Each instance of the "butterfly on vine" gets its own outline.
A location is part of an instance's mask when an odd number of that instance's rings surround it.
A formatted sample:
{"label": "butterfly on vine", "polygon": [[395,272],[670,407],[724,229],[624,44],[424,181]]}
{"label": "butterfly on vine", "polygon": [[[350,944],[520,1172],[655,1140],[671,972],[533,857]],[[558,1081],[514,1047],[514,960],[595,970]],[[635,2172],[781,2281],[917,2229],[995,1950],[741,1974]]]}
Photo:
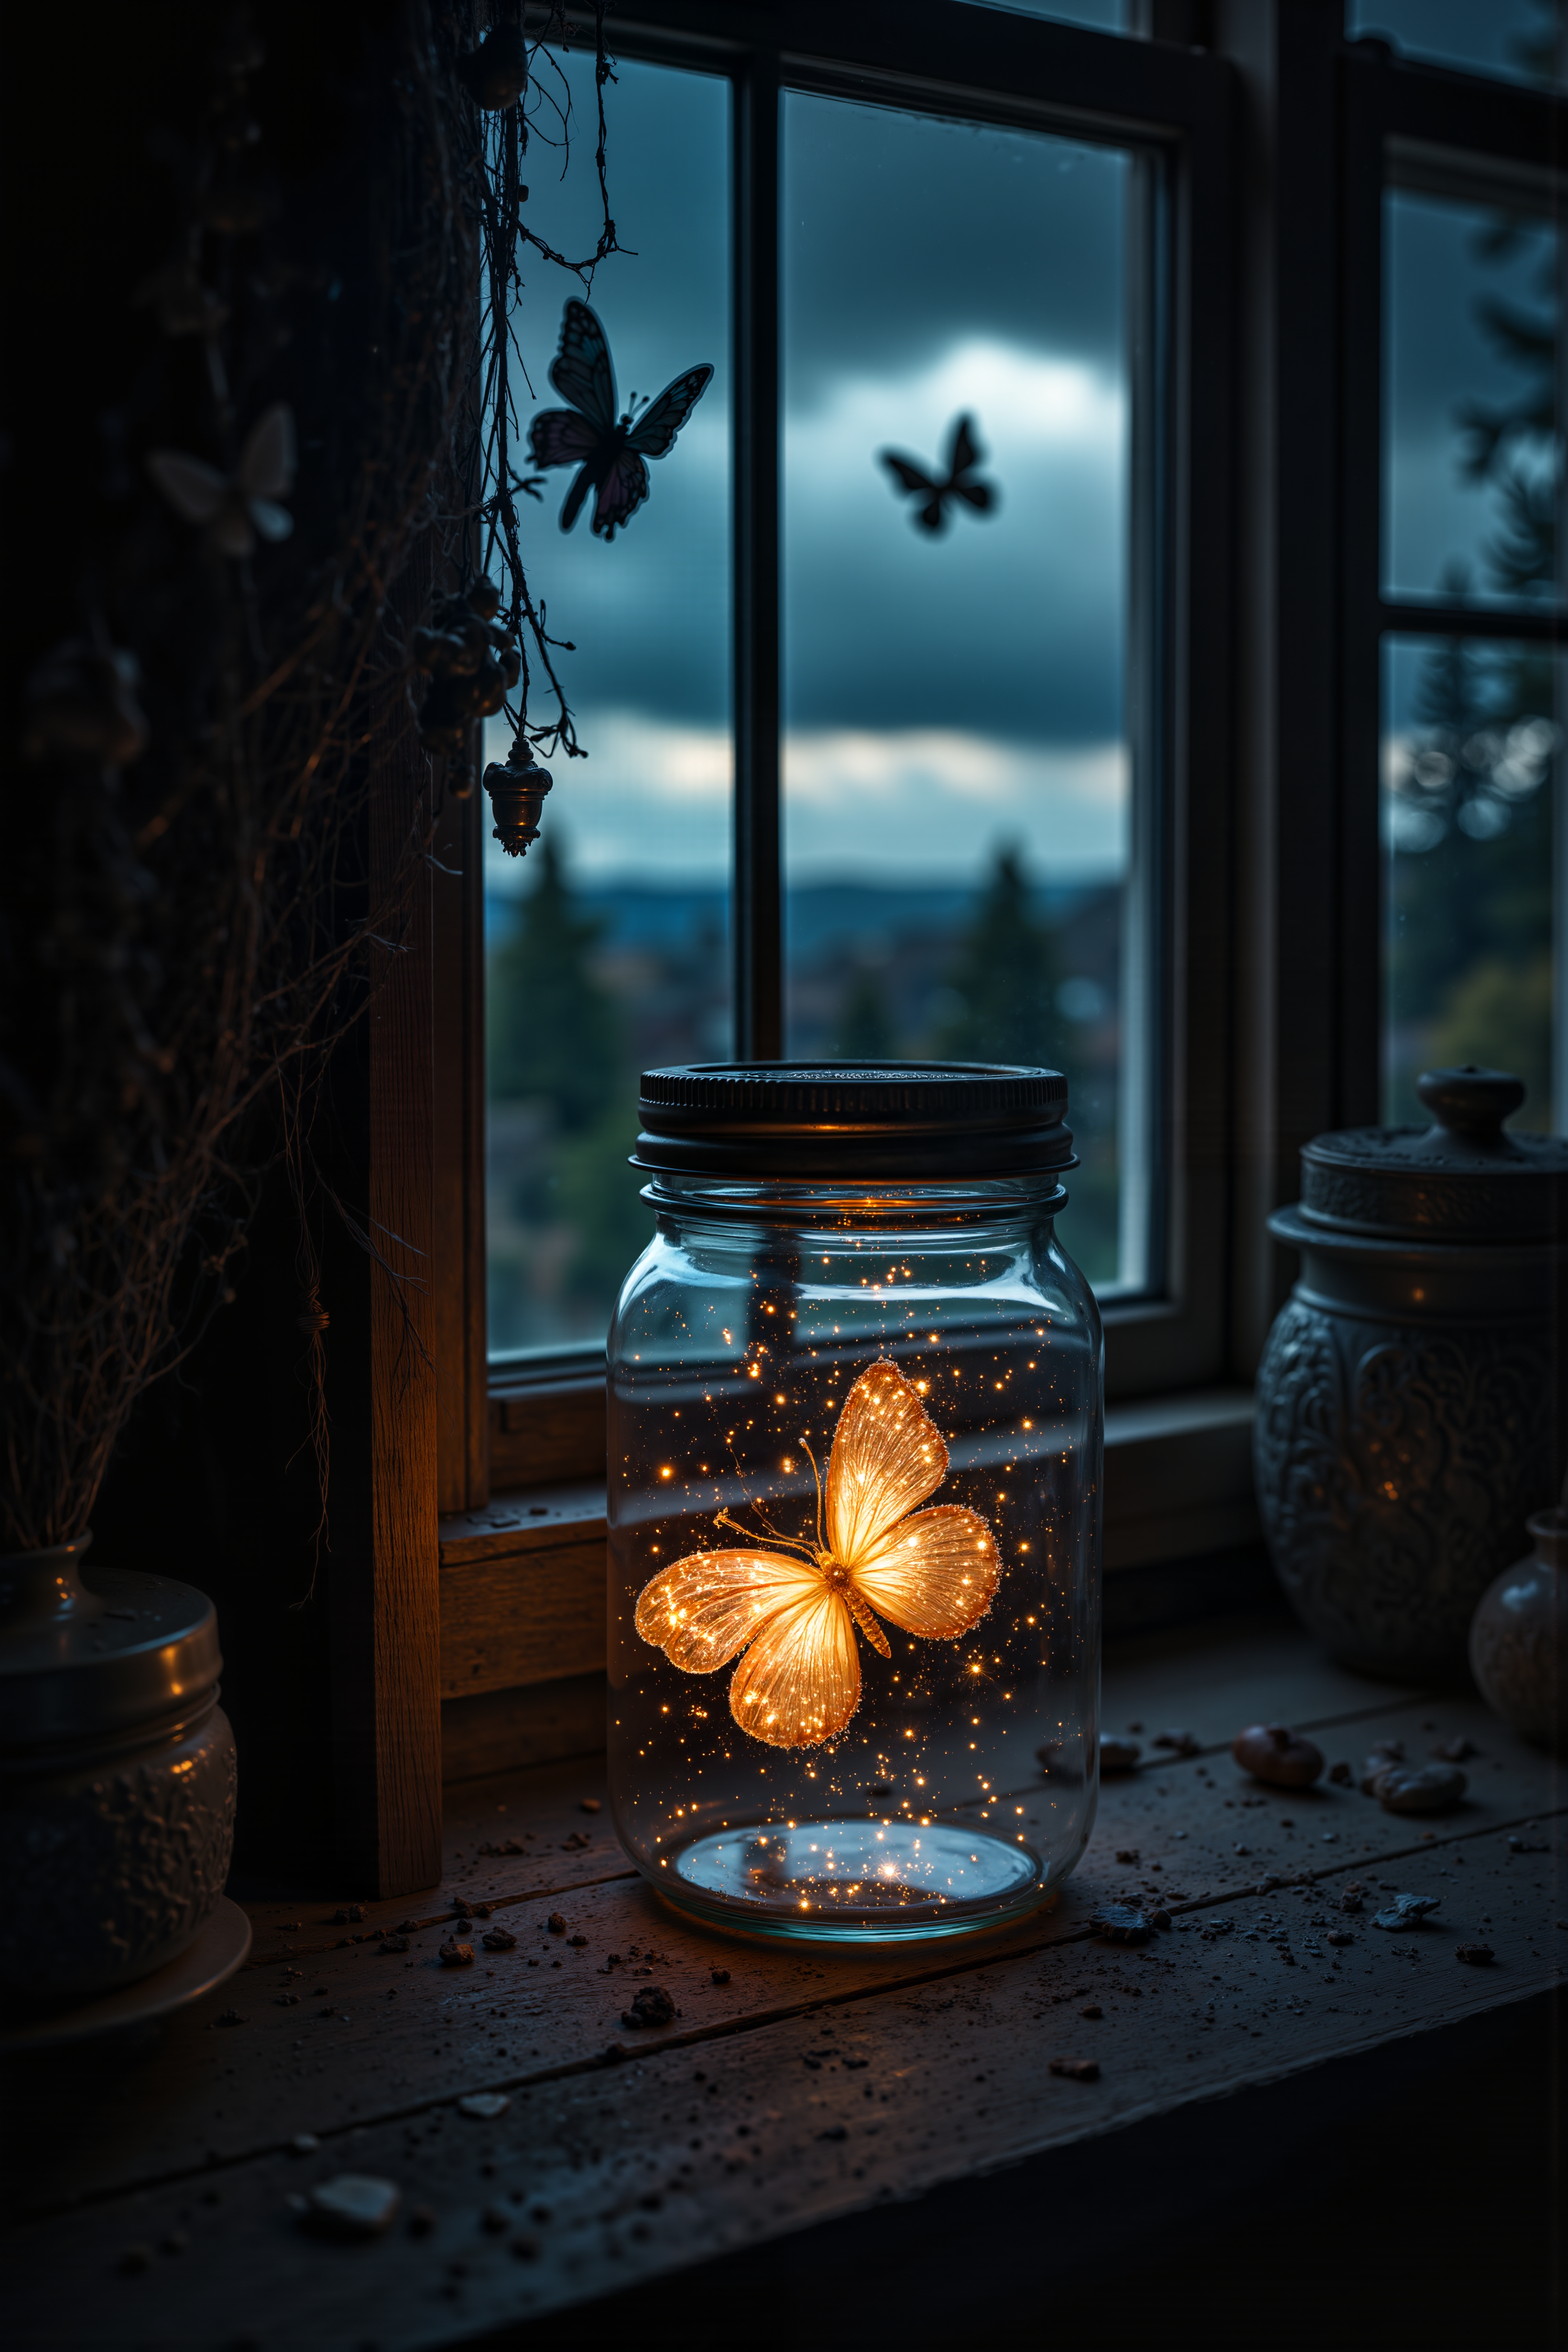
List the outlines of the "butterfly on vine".
{"label": "butterfly on vine", "polygon": [[590,530],[609,542],[648,497],[649,480],[645,459],[665,457],[713,376],[712,365],[702,364],[684,372],[636,416],[630,409],[617,418],[614,373],[607,340],[600,320],[586,304],[573,297],[565,304],[558,353],[550,369],[551,383],[573,406],[542,412],[532,419],[528,439],[534,464],[544,468],[575,464],[581,467],[559,514],[562,530],[571,530],[591,488],[595,494]]}
{"label": "butterfly on vine", "polygon": [[[765,1744],[787,1748],[819,1745],[841,1734],[859,1704],[861,1679],[856,1629],[885,1658],[892,1654],[879,1618],[923,1639],[957,1640],[986,1615],[999,1585],[1002,1563],[989,1524],[974,1511],[952,1504],[918,1511],[948,1474],[948,1447],[897,1365],[881,1360],[860,1375],[846,1399],[835,1434],[826,1485],[818,1479],[816,1540],[770,1536],[784,1549],[730,1548],[695,1553],[662,1569],[639,1593],[633,1619],[638,1634],[687,1673],[715,1673],[743,1651],[730,1685],[730,1709],[740,1728]],[[721,1512],[720,1522],[744,1537],[750,1532]]]}
{"label": "butterfly on vine", "polygon": [[974,468],[984,462],[984,454],[974,437],[972,417],[965,414],[957,416],[950,434],[946,477],[937,481],[917,464],[888,449],[879,453],[881,461],[894,476],[900,488],[918,501],[912,517],[917,526],[933,536],[946,529],[950,506],[961,499],[980,514],[991,510],[996,494],[992,485],[970,478]]}

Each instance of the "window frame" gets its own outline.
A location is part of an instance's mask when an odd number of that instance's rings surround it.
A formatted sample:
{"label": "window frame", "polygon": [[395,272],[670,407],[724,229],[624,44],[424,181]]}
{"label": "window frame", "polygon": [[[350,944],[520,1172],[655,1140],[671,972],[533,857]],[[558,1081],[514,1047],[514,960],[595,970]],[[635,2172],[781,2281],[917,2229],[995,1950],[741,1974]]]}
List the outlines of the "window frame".
{"label": "window frame", "polygon": [[[1164,309],[1164,373],[1145,406],[1161,429],[1133,458],[1156,511],[1156,535],[1132,625],[1147,633],[1157,711],[1150,751],[1154,978],[1147,994],[1161,1028],[1152,1045],[1154,1223],[1151,1293],[1106,1301],[1108,1394],[1117,1398],[1216,1381],[1226,1371],[1225,1256],[1228,1101],[1227,1002],[1228,692],[1223,656],[1229,594],[1230,184],[1234,139],[1232,77],[1223,58],[942,0],[910,0],[895,12],[868,0],[801,0],[784,7],[695,0],[634,0],[605,21],[614,54],[727,74],[733,89],[734,713],[733,1011],[738,1057],[775,1057],[783,1034],[783,893],[780,788],[779,121],[782,90],[794,88],[963,115],[1142,150],[1158,177],[1154,306]],[[514,1484],[518,1468],[506,1424],[532,1395],[542,1415],[557,1390],[579,1391],[596,1354],[586,1349],[489,1362],[498,1475]],[[469,1411],[461,1462],[454,1436],[443,1451],[443,1507],[472,1507],[483,1496]],[[555,1478],[580,1447],[559,1454],[542,1430],[533,1478]],[[469,1246],[464,1281],[469,1333],[479,1312]],[[591,16],[568,9],[567,31],[591,37]],[[1212,847],[1203,857],[1185,855],[1184,845],[1200,833]],[[464,1177],[470,1222],[476,1178]]]}
{"label": "window frame", "polygon": [[1341,584],[1343,758],[1348,800],[1342,1055],[1354,1118],[1376,1124],[1382,1099],[1384,866],[1380,833],[1383,656],[1384,637],[1408,635],[1507,640],[1559,646],[1568,641],[1568,602],[1555,613],[1444,598],[1390,597],[1383,590],[1385,335],[1384,322],[1384,197],[1394,187],[1483,202],[1502,196],[1510,180],[1537,197],[1554,193],[1559,235],[1567,236],[1563,100],[1528,86],[1399,58],[1378,40],[1349,43],[1343,55],[1342,249],[1345,326]]}

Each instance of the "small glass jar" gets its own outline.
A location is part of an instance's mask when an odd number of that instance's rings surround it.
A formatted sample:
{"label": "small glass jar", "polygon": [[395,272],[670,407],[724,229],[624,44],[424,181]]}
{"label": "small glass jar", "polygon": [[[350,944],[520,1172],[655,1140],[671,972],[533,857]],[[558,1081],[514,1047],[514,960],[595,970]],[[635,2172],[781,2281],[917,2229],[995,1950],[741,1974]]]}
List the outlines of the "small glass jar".
{"label": "small glass jar", "polygon": [[1052,1896],[1088,1841],[1096,1793],[1103,1342],[1093,1295],[1053,1233],[1073,1156],[1059,1073],[971,1066],[862,1069],[773,1064],[659,1070],[644,1076],[636,1164],[648,1171],[658,1233],[626,1281],[609,1337],[609,1779],[618,1836],[661,1896],[714,1923],[765,1934],[879,1943],[991,1927]]}

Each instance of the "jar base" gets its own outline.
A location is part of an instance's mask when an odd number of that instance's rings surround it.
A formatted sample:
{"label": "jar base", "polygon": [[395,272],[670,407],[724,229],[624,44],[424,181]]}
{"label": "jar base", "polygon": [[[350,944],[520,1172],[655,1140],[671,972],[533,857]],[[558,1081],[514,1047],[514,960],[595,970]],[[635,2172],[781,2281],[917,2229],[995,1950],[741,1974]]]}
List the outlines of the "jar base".
{"label": "jar base", "polygon": [[709,1922],[752,1936],[842,1943],[901,1943],[992,1929],[1035,1907],[1047,1896],[1047,1866],[1032,1848],[960,1823],[839,1819],[732,1827],[694,1841],[668,1858],[653,1883],[666,1901]]}

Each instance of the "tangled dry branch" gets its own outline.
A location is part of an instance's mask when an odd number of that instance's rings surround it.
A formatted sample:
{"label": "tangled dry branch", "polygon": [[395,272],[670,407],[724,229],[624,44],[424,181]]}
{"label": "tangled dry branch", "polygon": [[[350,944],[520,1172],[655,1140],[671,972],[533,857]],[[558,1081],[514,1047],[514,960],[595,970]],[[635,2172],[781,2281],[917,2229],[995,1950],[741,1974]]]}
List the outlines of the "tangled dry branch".
{"label": "tangled dry branch", "polygon": [[[323,37],[318,17],[262,5],[221,18],[189,119],[165,125],[160,153],[174,189],[173,247],[153,255],[105,348],[126,358],[104,413],[113,475],[75,578],[74,612],[34,671],[16,743],[25,782],[3,906],[8,999],[0,1078],[8,1174],[0,1323],[6,1480],[3,1549],[21,1550],[78,1538],[136,1396],[185,1357],[228,1297],[264,1171],[281,1168],[300,1214],[299,1329],[318,1405],[311,1437],[325,1495],[324,1333],[311,1221],[313,1124],[326,1063],[369,1001],[373,945],[396,953],[441,793],[470,786],[468,753],[403,762],[415,778],[391,858],[371,859],[366,814],[372,771],[414,729],[412,636],[437,601],[499,569],[503,614],[533,648],[513,664],[523,726],[531,666],[555,695],[552,718],[529,731],[574,748],[543,622],[524,577],[510,471],[511,313],[521,294],[523,110],[472,94],[480,25],[472,0],[399,0],[345,11]],[[324,38],[335,39],[333,91],[352,81],[351,132],[329,138],[310,96]],[[522,43],[521,14],[505,3],[486,40]]]}

